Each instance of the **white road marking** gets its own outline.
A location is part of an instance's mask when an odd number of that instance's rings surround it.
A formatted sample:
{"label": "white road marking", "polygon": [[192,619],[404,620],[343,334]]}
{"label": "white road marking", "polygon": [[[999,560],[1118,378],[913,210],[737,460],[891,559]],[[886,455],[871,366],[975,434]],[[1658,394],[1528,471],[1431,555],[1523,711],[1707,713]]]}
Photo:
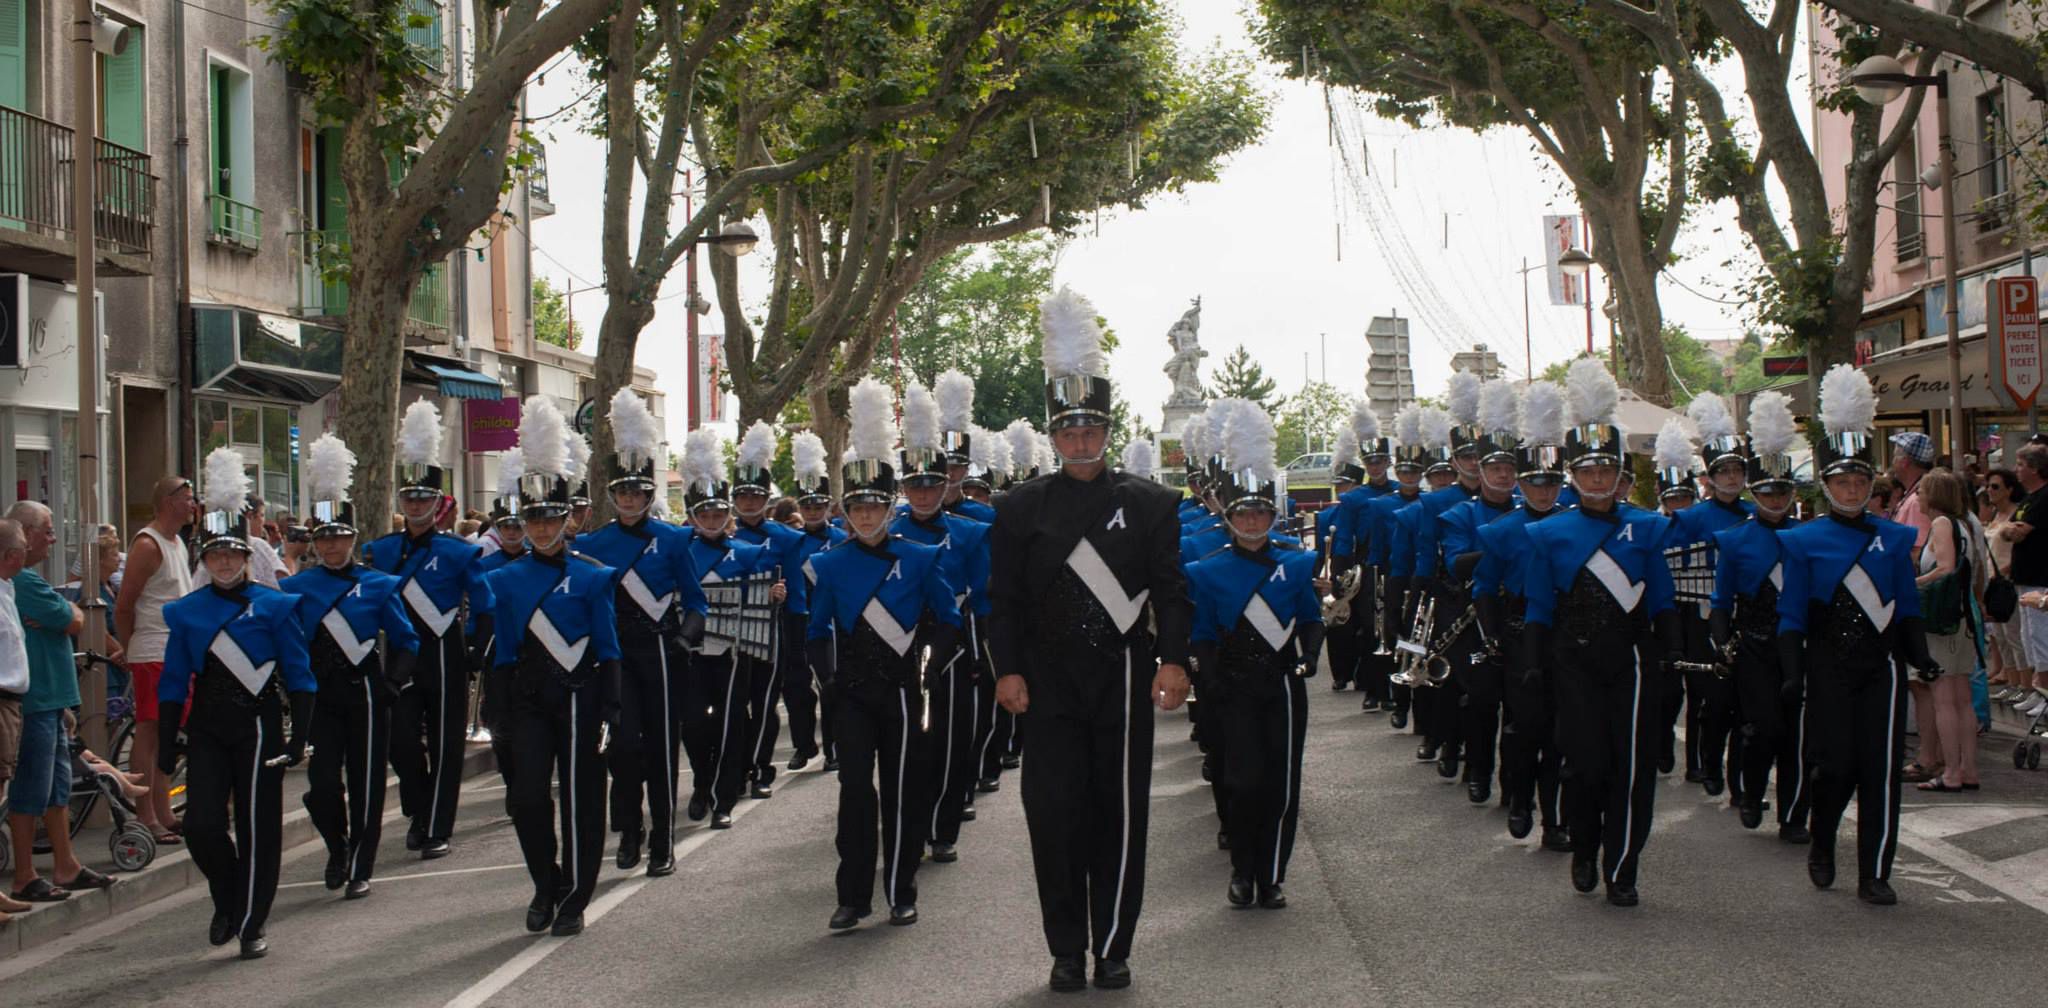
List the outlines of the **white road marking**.
{"label": "white road marking", "polygon": [[[419,872],[388,876],[377,876],[372,880],[378,884],[399,882],[416,879],[512,870],[524,870],[526,866],[522,862],[513,864],[486,866]],[[281,890],[324,886],[324,880],[302,881],[304,882],[282,883],[277,887]]]}

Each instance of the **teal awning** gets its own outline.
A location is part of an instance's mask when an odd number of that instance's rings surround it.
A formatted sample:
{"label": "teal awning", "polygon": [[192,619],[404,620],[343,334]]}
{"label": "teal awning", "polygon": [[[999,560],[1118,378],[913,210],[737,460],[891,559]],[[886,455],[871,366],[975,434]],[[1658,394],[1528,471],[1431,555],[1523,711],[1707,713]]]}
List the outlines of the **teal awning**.
{"label": "teal awning", "polygon": [[437,379],[440,394],[454,398],[499,400],[503,395],[503,387],[497,379],[469,369],[438,364],[422,360],[421,364]]}

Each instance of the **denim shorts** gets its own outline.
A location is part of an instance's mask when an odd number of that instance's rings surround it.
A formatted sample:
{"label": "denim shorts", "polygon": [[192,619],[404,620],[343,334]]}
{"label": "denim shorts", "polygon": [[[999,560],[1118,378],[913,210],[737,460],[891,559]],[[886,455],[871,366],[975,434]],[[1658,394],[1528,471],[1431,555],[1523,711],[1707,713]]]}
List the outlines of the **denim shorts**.
{"label": "denim shorts", "polygon": [[20,749],[13,779],[9,783],[7,802],[8,811],[15,814],[39,816],[53,808],[67,805],[69,801],[72,766],[64,727],[62,709],[23,714]]}

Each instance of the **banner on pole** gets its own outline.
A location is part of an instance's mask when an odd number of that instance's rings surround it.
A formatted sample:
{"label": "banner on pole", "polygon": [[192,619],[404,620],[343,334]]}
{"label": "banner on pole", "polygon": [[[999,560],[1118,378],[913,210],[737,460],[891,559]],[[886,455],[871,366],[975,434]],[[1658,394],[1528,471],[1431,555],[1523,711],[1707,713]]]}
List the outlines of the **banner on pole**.
{"label": "banner on pole", "polygon": [[1587,278],[1566,275],[1559,266],[1559,257],[1566,249],[1581,246],[1582,224],[1580,215],[1546,215],[1543,219],[1545,270],[1551,305],[1583,306],[1586,302]]}

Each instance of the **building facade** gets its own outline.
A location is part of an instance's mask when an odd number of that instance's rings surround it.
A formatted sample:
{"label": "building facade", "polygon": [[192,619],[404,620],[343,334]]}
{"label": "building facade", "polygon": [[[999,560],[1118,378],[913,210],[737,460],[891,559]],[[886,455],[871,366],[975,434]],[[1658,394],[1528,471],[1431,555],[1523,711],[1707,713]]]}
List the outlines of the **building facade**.
{"label": "building facade", "polygon": [[1369,404],[1382,418],[1390,420],[1397,411],[1416,401],[1410,351],[1409,320],[1394,314],[1386,317],[1376,316],[1370,320],[1366,332],[1368,351],[1366,386]]}

